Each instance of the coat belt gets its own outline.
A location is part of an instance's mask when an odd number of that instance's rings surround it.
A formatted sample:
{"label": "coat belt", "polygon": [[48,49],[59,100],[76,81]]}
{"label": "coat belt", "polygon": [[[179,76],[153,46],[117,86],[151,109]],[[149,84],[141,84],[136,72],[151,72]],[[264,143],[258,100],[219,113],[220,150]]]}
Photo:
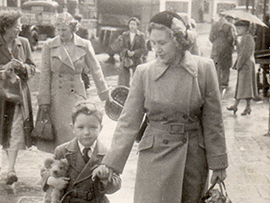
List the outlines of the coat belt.
{"label": "coat belt", "polygon": [[171,134],[179,134],[184,133],[188,131],[194,130],[198,130],[200,127],[200,123],[199,121],[191,123],[168,123],[164,124],[159,122],[153,121],[149,121],[150,126],[151,126],[155,128],[169,132]]}

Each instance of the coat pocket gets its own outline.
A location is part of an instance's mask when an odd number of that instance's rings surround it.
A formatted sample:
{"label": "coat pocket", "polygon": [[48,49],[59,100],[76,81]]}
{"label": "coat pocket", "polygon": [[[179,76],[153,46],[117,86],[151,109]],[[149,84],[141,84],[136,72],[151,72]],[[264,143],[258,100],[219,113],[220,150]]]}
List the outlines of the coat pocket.
{"label": "coat pocket", "polygon": [[142,152],[141,151],[149,149],[153,147],[154,143],[154,136],[146,136],[148,137],[143,137],[143,138],[140,142],[138,148],[138,152]]}

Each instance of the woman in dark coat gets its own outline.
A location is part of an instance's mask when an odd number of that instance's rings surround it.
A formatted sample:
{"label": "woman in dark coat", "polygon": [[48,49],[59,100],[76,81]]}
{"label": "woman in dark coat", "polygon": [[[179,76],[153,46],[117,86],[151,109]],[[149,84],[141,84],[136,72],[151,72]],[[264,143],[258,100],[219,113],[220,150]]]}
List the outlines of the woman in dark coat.
{"label": "woman in dark coat", "polygon": [[[108,175],[109,180],[112,172],[122,173],[145,113],[149,120],[148,125],[139,144],[138,150],[139,154],[136,177],[134,203],[176,203],[199,202],[206,188],[208,171],[213,169],[212,182],[218,177],[223,181],[226,177],[226,169],[228,165],[219,91],[217,76],[212,60],[190,54],[188,41],[187,27],[179,15],[167,11],[156,14],[151,20],[149,27],[150,39],[157,56],[155,60],[137,67],[127,100],[124,107],[114,134],[111,147],[109,151],[102,161],[103,165],[94,171],[94,176]],[[106,165],[107,169],[103,170]]]}
{"label": "woman in dark coat", "polygon": [[35,73],[35,65],[33,62],[31,55],[30,45],[27,39],[17,36],[21,30],[21,25],[20,21],[21,13],[17,11],[1,11],[0,16],[0,69],[2,72],[0,82],[8,82],[10,88],[16,84],[18,86],[12,88],[18,90],[18,94],[22,98],[18,101],[11,101],[0,98],[0,127],[1,143],[6,151],[8,158],[8,165],[7,184],[12,184],[18,180],[15,171],[15,164],[18,152],[18,150],[25,149],[26,145],[28,148],[32,145],[30,137],[30,134],[33,127],[33,122],[31,102],[30,92],[27,83],[28,79],[32,77]]}
{"label": "woman in dark coat", "polygon": [[230,111],[236,113],[238,109],[237,107],[241,99],[246,99],[246,106],[245,110],[240,114],[244,116],[251,113],[251,108],[250,104],[252,98],[256,98],[258,94],[257,89],[256,77],[255,68],[255,60],[254,56],[255,44],[253,36],[249,31],[249,26],[250,28],[249,22],[245,21],[240,21],[235,24],[237,29],[238,35],[242,36],[242,39],[238,47],[238,56],[236,64],[236,68],[238,72],[237,79],[235,94],[235,102],[233,106],[226,108]]}

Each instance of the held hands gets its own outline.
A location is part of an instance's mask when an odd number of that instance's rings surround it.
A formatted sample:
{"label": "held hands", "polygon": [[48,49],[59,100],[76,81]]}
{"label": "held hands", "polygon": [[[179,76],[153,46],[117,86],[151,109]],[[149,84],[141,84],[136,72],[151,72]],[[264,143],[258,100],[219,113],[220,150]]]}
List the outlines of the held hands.
{"label": "held hands", "polygon": [[110,183],[113,175],[113,173],[114,171],[105,165],[101,165],[99,166],[95,169],[94,170],[92,174],[92,178],[93,180],[97,177],[101,179],[101,180],[104,179],[102,180],[107,179]]}
{"label": "held hands", "polygon": [[226,169],[223,169],[219,170],[213,170],[213,173],[211,179],[211,184],[213,184],[216,179],[219,178],[219,181],[223,181],[225,180],[227,176],[226,171]]}
{"label": "held hands", "polygon": [[14,70],[24,70],[24,64],[20,61],[16,59],[13,58],[13,59],[4,66],[6,75],[9,77],[12,77],[13,73],[14,75]]}
{"label": "held hands", "polygon": [[127,53],[129,57],[130,57],[134,56],[135,52],[133,51],[127,50]]}
{"label": "held hands", "polygon": [[69,180],[69,178],[65,177],[61,177],[57,178],[50,176],[47,181],[47,184],[54,187],[55,189],[60,190],[64,189],[67,185]]}

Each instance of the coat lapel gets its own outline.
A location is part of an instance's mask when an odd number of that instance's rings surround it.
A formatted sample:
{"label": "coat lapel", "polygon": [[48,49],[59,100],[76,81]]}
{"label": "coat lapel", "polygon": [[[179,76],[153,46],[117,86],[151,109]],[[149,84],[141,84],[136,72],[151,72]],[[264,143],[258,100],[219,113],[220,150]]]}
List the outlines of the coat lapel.
{"label": "coat lapel", "polygon": [[[6,45],[5,44],[3,37],[1,35],[0,40],[0,50],[1,48],[0,52],[4,55],[7,60],[6,60],[7,62],[6,63],[12,59],[12,55],[9,51]],[[2,58],[1,60],[3,60]]]}
{"label": "coat lapel", "polygon": [[73,186],[79,183],[80,182],[84,181],[86,179],[90,178],[92,174],[92,172],[100,163],[103,157],[106,153],[106,149],[101,145],[100,145],[99,141],[98,141],[91,157],[87,164],[85,164],[85,165],[81,172],[78,176],[77,178],[74,182]]}

